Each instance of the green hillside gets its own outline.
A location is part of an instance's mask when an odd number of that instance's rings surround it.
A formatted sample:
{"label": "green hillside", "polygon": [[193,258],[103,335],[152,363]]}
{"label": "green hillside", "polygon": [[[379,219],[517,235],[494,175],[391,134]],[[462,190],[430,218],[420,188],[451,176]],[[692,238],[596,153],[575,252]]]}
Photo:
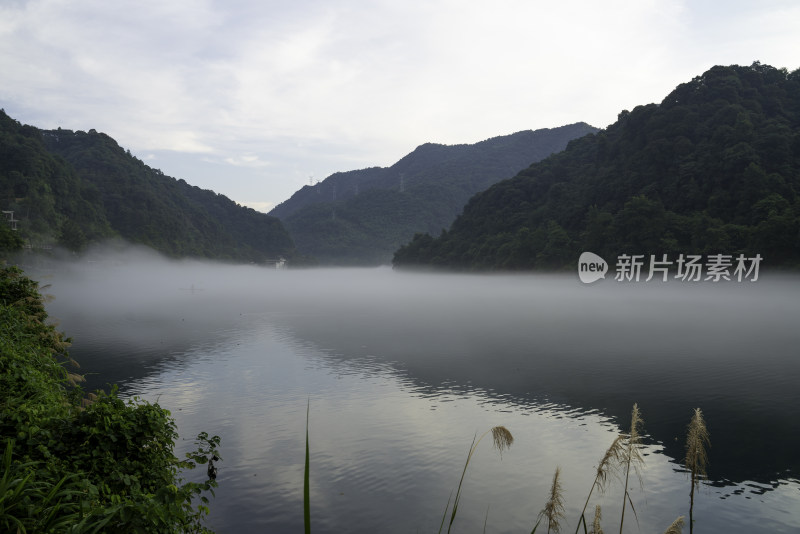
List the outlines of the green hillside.
{"label": "green hillside", "polygon": [[294,244],[278,219],[239,205],[222,195],[195,187],[149,167],[122,148],[110,136],[93,131],[43,130],[21,125],[0,111],[0,205],[4,211],[14,211],[20,237],[34,245],[59,244],[73,250],[80,250],[90,243],[104,238],[119,236],[130,242],[146,245],[172,257],[188,256],[230,260],[259,262],[279,256],[291,257]]}
{"label": "green hillside", "polygon": [[756,63],[750,66],[717,66],[677,88],[659,104],[648,104],[620,113],[617,121],[605,130],[571,142],[566,150],[532,166],[471,199],[450,230],[437,237],[420,233],[394,254],[394,266],[434,266],[465,270],[574,268],[581,251],[592,251],[608,259],[623,254],[760,254],[769,266],[800,266],[800,73]]}
{"label": "green hillside", "polygon": [[[99,192],[93,185],[80,177],[73,167],[48,152],[42,143],[40,131],[34,127],[21,125],[0,110],[0,207],[3,211],[12,212],[18,228],[14,235],[22,239],[25,244],[37,246],[49,245],[58,239],[76,249],[89,241],[100,239],[114,235],[102,207],[98,202]],[[0,222],[6,234],[11,226]]]}
{"label": "green hillside", "polygon": [[417,232],[437,232],[449,226],[471,196],[498,181],[510,177],[528,165],[564,148],[570,140],[598,130],[584,123],[557,128],[528,131],[492,138],[475,144],[450,146],[430,143],[422,145],[390,167],[365,169],[335,174],[314,186],[304,187],[270,213],[281,218],[291,234],[299,251],[316,257],[321,263],[338,264],[376,265],[389,262],[394,251]]}

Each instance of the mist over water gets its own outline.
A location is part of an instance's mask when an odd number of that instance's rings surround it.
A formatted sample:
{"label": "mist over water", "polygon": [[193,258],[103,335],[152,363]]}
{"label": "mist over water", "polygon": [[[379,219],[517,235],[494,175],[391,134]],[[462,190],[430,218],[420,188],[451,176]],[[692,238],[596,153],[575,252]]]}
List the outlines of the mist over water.
{"label": "mist over water", "polygon": [[[48,312],[74,341],[71,353],[88,375],[88,389],[118,383],[123,393],[155,400],[172,412],[185,439],[204,431],[222,436],[223,461],[210,523],[222,532],[282,531],[302,528],[302,473],[306,401],[311,402],[312,516],[315,532],[431,531],[437,529],[447,498],[457,483],[472,435],[504,423],[517,439],[502,459],[487,445],[472,463],[458,522],[480,528],[491,505],[487,531],[531,531],[557,464],[565,475],[569,525],[574,528],[597,461],[628,419],[634,401],[643,411],[648,447],[644,486],[637,509],[642,532],[660,532],[688,508],[688,482],[680,470],[686,426],[695,407],[702,407],[711,432],[710,479],[694,510],[707,529],[734,532],[761,530],[768,523],[774,533],[800,529],[798,381],[800,377],[799,276],[763,274],[757,283],[618,283],[608,279],[587,287],[574,275],[462,275],[395,272],[388,268],[292,270],[168,260],[133,249],[124,255],[104,255],[30,274],[51,285]],[[618,520],[620,487],[600,499],[609,528]]]}

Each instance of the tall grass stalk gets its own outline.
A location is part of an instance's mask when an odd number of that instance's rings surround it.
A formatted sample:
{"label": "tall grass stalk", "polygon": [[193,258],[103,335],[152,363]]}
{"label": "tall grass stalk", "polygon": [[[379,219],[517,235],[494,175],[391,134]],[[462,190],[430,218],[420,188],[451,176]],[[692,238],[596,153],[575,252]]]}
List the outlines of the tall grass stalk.
{"label": "tall grass stalk", "polygon": [[685,463],[686,467],[690,472],[691,479],[689,521],[690,534],[693,532],[693,507],[695,490],[699,489],[700,481],[707,476],[706,469],[708,460],[706,447],[710,447],[710,437],[700,408],[696,408],[693,416],[688,427]]}
{"label": "tall grass stalk", "polygon": [[548,528],[547,532],[560,533],[560,521],[565,517],[565,513],[563,495],[563,491],[560,482],[560,467],[557,467],[554,474],[549,497],[544,509],[544,516],[547,521]]}
{"label": "tall grass stalk", "polygon": [[[454,500],[447,532],[450,533],[451,528],[456,516],[460,500],[462,487],[466,471],[472,457],[482,439],[491,432],[493,439],[493,446],[501,453],[512,445],[514,439],[511,433],[503,426],[496,426],[485,432],[478,438],[474,437],[471,445],[468,454],[456,492],[456,495]],[[439,532],[441,533],[444,524],[441,524]],[[445,517],[447,512],[447,507],[445,511]]]}
{"label": "tall grass stalk", "polygon": [[598,465],[596,471],[596,475],[582,510],[581,516],[576,527],[576,534],[578,533],[582,522],[585,530],[586,532],[586,522],[585,513],[593,492],[595,488],[602,492],[604,490],[609,474],[614,472],[618,468],[624,457],[624,435],[618,435],[607,450]]}
{"label": "tall grass stalk", "polygon": [[635,515],[635,510],[628,491],[630,471],[632,467],[639,478],[641,486],[641,477],[639,469],[643,465],[644,461],[639,449],[641,440],[640,427],[644,424],[637,404],[634,404],[632,410],[630,431],[627,437],[623,460],[625,473],[625,483],[623,499],[623,504],[620,523],[620,534],[622,534],[626,507],[629,502]]}
{"label": "tall grass stalk", "polygon": [[310,404],[310,398],[307,405],[306,445],[305,448],[304,485],[304,528],[305,534],[310,534],[311,530],[310,513],[310,465],[309,442],[309,426]]}

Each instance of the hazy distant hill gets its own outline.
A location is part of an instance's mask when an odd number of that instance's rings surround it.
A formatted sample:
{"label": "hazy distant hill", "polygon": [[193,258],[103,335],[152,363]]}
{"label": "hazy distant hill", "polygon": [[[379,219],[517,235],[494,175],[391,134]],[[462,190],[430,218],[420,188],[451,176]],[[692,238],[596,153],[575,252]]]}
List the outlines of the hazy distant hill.
{"label": "hazy distant hill", "polygon": [[583,122],[557,128],[523,132],[492,138],[478,143],[449,146],[429,143],[420,146],[389,168],[371,168],[334,174],[314,186],[305,186],[289,199],[272,210],[270,214],[281,218],[292,236],[299,251],[316,257],[321,263],[366,265],[388,263],[397,247],[408,240],[417,232],[437,232],[449,226],[471,196],[498,181],[510,177],[533,162],[564,149],[569,141],[598,130]]}
{"label": "hazy distant hill", "polygon": [[14,210],[20,233],[31,240],[45,243],[55,241],[71,249],[80,249],[88,243],[105,237],[120,236],[131,242],[147,245],[172,257],[188,256],[258,262],[282,255],[288,257],[293,254],[293,243],[278,219],[239,205],[222,195],[195,187],[149,167],[123,149],[110,137],[102,133],[62,130],[45,131],[21,125],[0,111],[0,205],[3,210]]}
{"label": "hazy distant hill", "polygon": [[751,66],[717,66],[675,89],[659,104],[648,104],[619,114],[618,121],[603,131],[571,142],[567,149],[527,168],[511,180],[506,180],[473,197],[448,232],[440,236],[417,235],[412,242],[398,250],[393,261],[396,266],[438,266],[461,269],[497,269],[574,268],[580,252],[588,250],[614,260],[620,254],[710,254],[761,254],[765,265],[800,265],[800,70],[791,72],[756,63]]}

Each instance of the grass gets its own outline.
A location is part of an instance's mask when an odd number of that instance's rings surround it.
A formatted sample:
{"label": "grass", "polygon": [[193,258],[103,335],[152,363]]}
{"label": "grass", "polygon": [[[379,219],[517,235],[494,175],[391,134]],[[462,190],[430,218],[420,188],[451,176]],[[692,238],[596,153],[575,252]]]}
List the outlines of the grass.
{"label": "grass", "polygon": [[560,481],[560,467],[557,467],[554,474],[548,500],[543,511],[543,516],[547,523],[547,532],[559,533],[561,528],[560,522],[565,516],[565,512],[563,494],[563,490]]}
{"label": "grass", "polygon": [[[638,405],[633,404],[629,431],[616,437],[601,459],[595,471],[593,481],[576,526],[576,534],[583,528],[584,534],[603,534],[601,506],[596,505],[590,531],[584,514],[596,489],[600,493],[608,490],[608,483],[612,475],[619,475],[623,484],[623,502],[618,532],[623,533],[626,508],[630,505],[631,510],[636,514],[629,489],[632,470],[642,486],[641,471],[644,466],[644,459],[640,451],[643,421]],[[685,466],[691,477],[689,518],[690,534],[693,532],[693,508],[695,491],[706,476],[707,449],[710,445],[710,438],[701,410],[697,408],[688,426]],[[503,426],[496,426],[478,436],[474,436],[453,498],[452,492],[448,499],[439,529],[441,534],[450,511],[446,532],[450,533],[456,518],[463,490],[466,472],[481,440],[491,432],[493,439],[493,447],[501,453],[513,444],[514,438],[510,431]],[[561,469],[556,467],[545,506],[539,513],[531,534],[535,534],[544,520],[548,533],[560,533],[565,515],[565,503],[560,479]],[[309,405],[307,409],[304,481],[304,521],[306,534],[311,534],[309,484],[310,475],[309,460],[309,438],[308,427]],[[665,530],[664,534],[681,534],[685,525],[684,516],[680,516]],[[483,527],[485,533],[488,521],[488,506]]]}
{"label": "grass", "polygon": [[[504,426],[496,426],[485,432],[478,438],[474,438],[468,454],[456,492],[456,496],[453,505],[447,531],[449,534],[456,517],[465,475],[471,459],[476,450],[478,445],[483,438],[491,432],[493,439],[493,446],[501,453],[512,445],[514,439],[512,434]],[[449,499],[445,511],[445,517],[447,516],[447,512],[451,501]],[[440,526],[439,532],[441,533],[445,519]]]}
{"label": "grass", "polygon": [[310,462],[309,439],[309,426],[310,404],[310,400],[309,398],[307,405],[306,437],[305,456],[304,479],[304,528],[305,534],[310,534],[311,530],[310,513]]}
{"label": "grass", "polygon": [[[620,435],[615,438],[612,444],[607,450],[596,469],[596,474],[583,508],[575,530],[577,534],[582,524],[586,531],[586,525],[585,512],[595,488],[603,492],[610,475],[614,473],[622,462],[624,455],[624,436]],[[595,512],[594,526],[599,522],[600,511],[598,506]]]}
{"label": "grass", "polygon": [[710,437],[700,408],[696,408],[693,416],[688,428],[686,448],[685,466],[690,472],[691,478],[689,520],[690,534],[692,534],[694,525],[693,512],[695,489],[699,489],[699,485],[701,480],[706,477],[706,468],[708,460],[706,448],[710,446]]}
{"label": "grass", "polygon": [[644,461],[639,449],[640,449],[641,437],[640,433],[643,422],[637,404],[633,404],[630,432],[627,434],[625,447],[623,449],[623,459],[625,475],[625,488],[623,494],[623,501],[619,532],[622,534],[626,508],[626,504],[630,503],[632,509],[635,515],[635,509],[629,491],[629,480],[632,467],[640,481],[640,486],[642,485],[640,473],[640,468],[643,467]]}

